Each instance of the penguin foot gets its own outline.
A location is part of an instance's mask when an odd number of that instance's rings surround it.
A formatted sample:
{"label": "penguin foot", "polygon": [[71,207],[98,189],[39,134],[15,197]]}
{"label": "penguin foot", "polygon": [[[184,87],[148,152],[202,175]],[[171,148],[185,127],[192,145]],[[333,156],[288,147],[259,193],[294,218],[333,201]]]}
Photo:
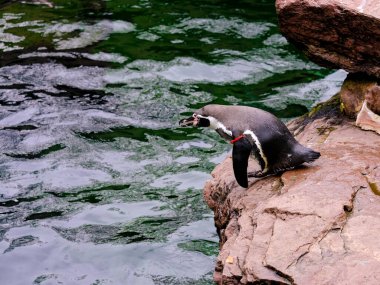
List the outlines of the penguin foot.
{"label": "penguin foot", "polygon": [[265,177],[269,175],[272,175],[267,172],[264,172],[264,173],[261,171],[256,171],[254,172],[249,172],[247,175],[248,177],[261,178]]}

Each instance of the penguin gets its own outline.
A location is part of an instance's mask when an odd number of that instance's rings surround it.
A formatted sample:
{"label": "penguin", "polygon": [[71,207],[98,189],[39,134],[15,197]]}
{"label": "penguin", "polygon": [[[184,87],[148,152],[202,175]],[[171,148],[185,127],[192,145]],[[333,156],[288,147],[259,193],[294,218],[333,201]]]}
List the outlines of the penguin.
{"label": "penguin", "polygon": [[[262,178],[270,175],[274,175],[297,167],[304,163],[308,163],[312,162],[320,157],[320,153],[315,151],[300,144],[294,137],[283,122],[272,114],[266,111],[257,108],[245,106],[231,106],[211,104],[203,107],[195,111],[191,117],[180,120],[179,125],[183,127],[189,126],[200,127],[207,127],[213,129],[223,138],[233,144],[232,158],[233,162],[233,169],[236,181],[242,188],[248,188],[248,177]],[[260,166],[260,170],[252,173],[248,173],[247,168],[250,155],[254,156]]]}

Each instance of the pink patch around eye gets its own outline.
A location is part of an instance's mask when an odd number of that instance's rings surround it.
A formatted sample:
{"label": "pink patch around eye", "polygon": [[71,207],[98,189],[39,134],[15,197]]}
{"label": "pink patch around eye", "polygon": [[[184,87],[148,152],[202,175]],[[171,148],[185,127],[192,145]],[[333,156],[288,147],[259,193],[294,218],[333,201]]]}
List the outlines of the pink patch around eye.
{"label": "pink patch around eye", "polygon": [[197,126],[199,121],[199,119],[196,115],[195,117],[194,115],[193,126]]}

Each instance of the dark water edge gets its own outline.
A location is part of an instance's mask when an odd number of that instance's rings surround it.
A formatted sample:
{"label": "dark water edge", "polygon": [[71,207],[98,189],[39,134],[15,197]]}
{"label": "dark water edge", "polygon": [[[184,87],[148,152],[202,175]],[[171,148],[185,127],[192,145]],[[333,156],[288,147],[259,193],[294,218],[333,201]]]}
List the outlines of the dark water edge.
{"label": "dark water edge", "polygon": [[0,7],[0,284],[197,284],[212,284],[212,274],[218,249],[218,240],[213,223],[213,215],[203,201],[202,188],[216,164],[223,160],[231,147],[209,130],[178,128],[178,120],[207,103],[248,105],[265,109],[285,120],[301,115],[316,103],[327,99],[337,92],[345,76],[344,72],[324,69],[310,62],[294,49],[279,32],[273,0],[233,1],[169,1],[147,0],[125,1],[44,0],[40,1],[1,1]]}

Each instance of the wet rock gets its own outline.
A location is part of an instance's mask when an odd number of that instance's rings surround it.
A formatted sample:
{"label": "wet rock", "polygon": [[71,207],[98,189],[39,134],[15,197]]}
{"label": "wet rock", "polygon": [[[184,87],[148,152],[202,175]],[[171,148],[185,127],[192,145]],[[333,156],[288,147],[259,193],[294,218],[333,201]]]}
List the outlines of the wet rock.
{"label": "wet rock", "polygon": [[362,72],[380,78],[380,1],[374,0],[277,0],[276,5],[281,31],[286,36],[289,41],[293,43],[304,52],[312,60],[321,65],[334,68],[342,68],[353,73]]}
{"label": "wet rock", "polygon": [[[321,152],[322,156],[311,166],[285,172],[280,176],[275,176],[257,180],[251,180],[249,189],[240,188],[235,181],[233,174],[231,156],[216,167],[212,174],[213,178],[205,185],[204,194],[205,200],[215,214],[215,224],[220,237],[221,250],[216,263],[214,278],[219,284],[266,284],[270,282],[277,284],[380,284],[380,245],[377,240],[380,233],[380,172],[379,156],[380,152],[380,137],[372,132],[367,132],[355,127],[354,122],[338,116],[331,116],[326,119],[317,115],[323,113],[320,109],[314,116],[314,120],[307,116],[292,122],[289,127],[293,132],[298,133],[297,138],[303,144]],[[254,168],[258,166],[252,162],[249,167]]]}

